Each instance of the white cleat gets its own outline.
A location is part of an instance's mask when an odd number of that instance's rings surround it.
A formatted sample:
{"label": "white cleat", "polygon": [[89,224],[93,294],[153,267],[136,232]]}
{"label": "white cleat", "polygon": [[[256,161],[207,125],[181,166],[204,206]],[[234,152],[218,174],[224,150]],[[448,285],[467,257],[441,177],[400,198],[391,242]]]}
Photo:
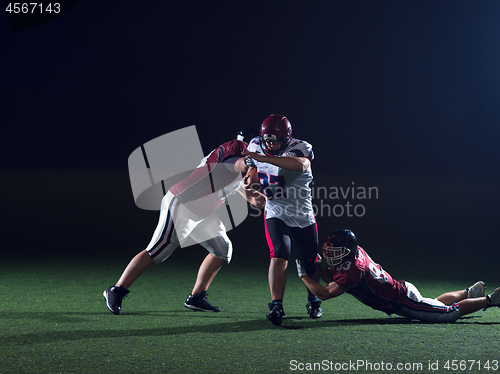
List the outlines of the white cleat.
{"label": "white cleat", "polygon": [[485,283],[482,281],[478,281],[473,285],[467,288],[466,290],[467,294],[467,298],[473,298],[484,297],[485,295]]}
{"label": "white cleat", "polygon": [[488,301],[488,308],[491,307],[495,306],[500,307],[500,287],[494,290],[493,293],[490,294],[486,296],[486,297]]}

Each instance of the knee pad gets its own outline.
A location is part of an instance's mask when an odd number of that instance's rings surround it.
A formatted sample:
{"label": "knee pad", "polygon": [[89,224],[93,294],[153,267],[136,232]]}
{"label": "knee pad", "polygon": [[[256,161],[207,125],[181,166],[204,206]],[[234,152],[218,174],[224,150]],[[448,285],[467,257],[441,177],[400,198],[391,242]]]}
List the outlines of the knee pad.
{"label": "knee pad", "polygon": [[229,264],[232,258],[233,247],[232,243],[225,233],[224,235],[220,235],[216,237],[201,243],[202,246],[207,249],[210,253],[216,257],[220,258]]}

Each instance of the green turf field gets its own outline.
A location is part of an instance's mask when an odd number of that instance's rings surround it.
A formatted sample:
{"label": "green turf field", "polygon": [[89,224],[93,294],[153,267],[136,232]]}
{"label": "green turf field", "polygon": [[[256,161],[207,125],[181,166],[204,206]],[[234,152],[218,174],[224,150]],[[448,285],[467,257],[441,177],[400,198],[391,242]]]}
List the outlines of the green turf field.
{"label": "green turf field", "polygon": [[[491,309],[460,320],[452,325],[440,325],[411,322],[398,317],[388,317],[361,304],[349,295],[323,303],[324,316],[320,321],[307,318],[305,289],[292,268],[290,270],[285,303],[286,316],[281,327],[274,327],[265,317],[269,296],[266,266],[234,264],[223,267],[209,291],[209,299],[223,310],[219,313],[194,312],[184,308],[183,303],[193,284],[198,266],[177,257],[150,269],[133,286],[123,305],[123,316],[112,315],[106,308],[101,292],[114,283],[129,259],[113,264],[107,260],[45,259],[33,258],[26,265],[17,260],[4,260],[0,266],[0,373],[137,373],[174,372],[185,373],[308,372],[351,373],[459,373],[500,372],[499,336],[500,308]],[[466,287],[476,279],[468,280],[467,284],[412,279],[424,295],[434,297],[445,291]]]}

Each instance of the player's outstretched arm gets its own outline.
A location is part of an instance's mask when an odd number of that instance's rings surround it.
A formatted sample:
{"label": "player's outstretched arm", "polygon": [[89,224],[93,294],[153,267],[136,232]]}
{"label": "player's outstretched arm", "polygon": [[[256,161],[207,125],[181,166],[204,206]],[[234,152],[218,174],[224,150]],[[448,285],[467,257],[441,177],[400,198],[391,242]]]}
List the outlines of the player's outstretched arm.
{"label": "player's outstretched arm", "polygon": [[346,291],[340,287],[336,282],[331,282],[325,287],[311,279],[308,275],[304,275],[302,279],[307,288],[317,296],[320,300],[325,300],[339,296]]}
{"label": "player's outstretched arm", "polygon": [[246,175],[248,171],[249,167],[245,162],[245,157],[242,157],[238,159],[234,165],[235,171],[241,173],[242,176]]}
{"label": "player's outstretched arm", "polygon": [[310,167],[311,161],[306,157],[296,157],[290,156],[276,157],[263,155],[257,152],[250,152],[246,151],[241,154],[248,156],[256,161],[269,163],[279,167],[285,169],[302,172],[306,170]]}
{"label": "player's outstretched arm", "polygon": [[325,287],[319,283],[315,281],[309,276],[306,274],[304,269],[300,261],[296,260],[298,274],[308,289],[317,297],[322,300],[325,300],[339,296],[345,292],[335,281],[331,282]]}

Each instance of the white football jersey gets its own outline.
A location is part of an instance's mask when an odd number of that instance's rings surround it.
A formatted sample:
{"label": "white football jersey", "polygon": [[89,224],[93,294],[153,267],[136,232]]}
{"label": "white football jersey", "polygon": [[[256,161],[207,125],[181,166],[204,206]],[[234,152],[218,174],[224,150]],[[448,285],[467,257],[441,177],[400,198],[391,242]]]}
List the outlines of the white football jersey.
{"label": "white football jersey", "polygon": [[[278,167],[269,163],[254,161],[257,167],[260,183],[267,198],[265,210],[265,218],[278,218],[282,220],[290,227],[306,227],[314,223],[315,219],[312,204],[312,197],[309,185],[313,179],[311,166],[303,172],[294,171]],[[312,149],[312,145],[305,141],[292,138],[289,142],[287,147],[281,155],[276,157],[290,156],[295,157],[308,157],[311,161],[314,157]],[[250,143],[248,147],[248,151],[264,154],[261,147],[259,137],[255,137]]]}

